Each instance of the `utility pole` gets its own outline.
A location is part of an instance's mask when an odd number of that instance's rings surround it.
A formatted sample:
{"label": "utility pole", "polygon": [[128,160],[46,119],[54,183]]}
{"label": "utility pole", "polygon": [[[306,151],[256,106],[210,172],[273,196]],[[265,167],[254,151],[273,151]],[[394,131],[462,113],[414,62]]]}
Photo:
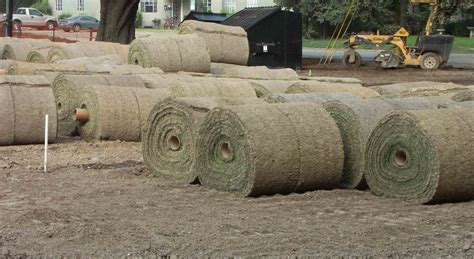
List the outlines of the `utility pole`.
{"label": "utility pole", "polygon": [[7,27],[6,36],[8,37],[12,37],[13,35],[13,0],[7,0],[6,3],[6,7],[7,15],[6,20],[7,18]]}

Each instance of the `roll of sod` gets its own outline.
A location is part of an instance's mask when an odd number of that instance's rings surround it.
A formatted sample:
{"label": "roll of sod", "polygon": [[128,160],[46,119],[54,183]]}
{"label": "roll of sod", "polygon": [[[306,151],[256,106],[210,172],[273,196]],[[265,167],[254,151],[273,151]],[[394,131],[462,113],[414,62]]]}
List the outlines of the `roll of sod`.
{"label": "roll of sod", "polygon": [[367,171],[366,178],[370,188],[373,193],[387,197],[415,200],[421,203],[426,203],[470,200],[474,198],[474,179],[471,174],[474,167],[474,141],[473,137],[474,119],[472,108],[449,108],[399,112],[388,115],[381,120],[371,135],[366,149],[367,163]]}
{"label": "roll of sod", "polygon": [[[474,101],[465,101],[463,102],[454,102],[447,105],[445,106],[448,108],[474,108]],[[445,108],[444,106],[443,108]]]}
{"label": "roll of sod", "polygon": [[118,50],[123,48],[122,52],[123,51],[129,48],[125,45],[122,45],[117,43],[97,42],[77,42],[79,43],[57,44],[53,45],[50,50],[48,54],[48,59],[50,63],[55,63],[61,60],[78,58],[85,57],[96,57],[108,55],[117,55],[121,56],[125,55]]}
{"label": "roll of sod", "polygon": [[197,175],[193,168],[195,161],[196,142],[197,132],[207,112],[214,108],[226,105],[262,104],[263,102],[256,98],[241,98],[231,99],[209,98],[194,99],[192,98],[181,98],[179,99],[169,99],[156,105],[151,112],[144,131],[142,140],[144,161],[150,171],[156,175],[166,176],[170,176],[182,182],[189,183],[193,183],[197,182]]}
{"label": "roll of sod", "polygon": [[118,87],[88,86],[83,91],[80,99],[79,108],[87,110],[88,118],[79,123],[79,131],[81,138],[87,141],[100,140],[140,141],[141,137],[142,124],[141,119],[147,117],[153,105],[170,96],[167,92],[154,89],[144,89],[124,87]]}
{"label": "roll of sod", "polygon": [[369,136],[372,131],[376,126],[380,119],[391,112],[401,110],[413,110],[420,109],[437,108],[437,104],[429,101],[423,98],[409,97],[411,98],[378,98],[360,99],[358,100],[353,98],[349,99],[342,98],[337,101],[324,102],[324,106],[335,120],[340,130],[344,144],[345,159],[344,162],[344,172],[340,187],[347,188],[363,188],[364,184],[363,177],[366,171],[364,153]]}
{"label": "roll of sod", "polygon": [[461,91],[453,95],[451,99],[456,102],[463,102],[470,101],[474,101],[474,90],[463,90],[465,91]]}
{"label": "roll of sod", "polygon": [[14,103],[10,85],[0,85],[0,122],[1,120],[0,127],[0,146],[12,145],[14,142],[14,136],[15,114]]}
{"label": "roll of sod", "polygon": [[52,42],[48,40],[31,40],[29,41],[17,41],[5,45],[3,51],[2,55],[2,59],[8,59],[26,62],[28,57],[29,52],[37,48],[44,48],[52,46]]}
{"label": "roll of sod", "polygon": [[32,144],[44,142],[44,117],[47,113],[50,118],[49,137],[51,142],[55,142],[57,128],[56,119],[56,111],[55,106],[51,107],[51,101],[54,105],[54,96],[52,96],[51,85],[46,78],[39,76],[0,76],[0,117],[2,122],[0,128],[0,145],[23,144]]}
{"label": "roll of sod", "polygon": [[298,75],[294,70],[290,69],[269,69],[264,66],[255,66],[251,67],[220,63],[211,63],[211,74],[230,77],[245,79],[270,80],[298,80]]}
{"label": "roll of sod", "polygon": [[112,55],[107,55],[95,57],[81,57],[70,59],[61,60],[56,63],[67,64],[101,64],[118,65],[122,65],[124,64],[124,60],[120,56],[115,54],[110,54]]}
{"label": "roll of sod", "polygon": [[180,24],[179,29],[179,34],[195,34],[204,39],[208,48],[212,62],[243,65],[247,65],[249,53],[249,45],[246,32],[242,27],[234,26],[227,26],[214,23],[203,22],[191,20],[187,20]]}
{"label": "roll of sod", "polygon": [[466,90],[469,88],[464,86],[452,83],[445,83],[435,82],[424,81],[420,82],[401,83],[389,85],[376,86],[370,88],[385,96],[431,96],[435,95],[455,93],[462,90]]}
{"label": "roll of sod", "polygon": [[361,97],[348,93],[331,93],[329,94],[325,93],[308,93],[304,94],[267,94],[261,97],[268,103],[281,103],[304,102],[309,102],[323,104],[328,101],[347,100],[362,101]]}
{"label": "roll of sod", "polygon": [[335,83],[346,83],[361,84],[364,83],[360,80],[356,78],[349,78],[329,77],[316,77],[300,76],[300,80],[316,81],[320,82]]}
{"label": "roll of sod", "polygon": [[303,81],[292,84],[294,85],[290,86],[286,92],[291,94],[296,93],[342,93],[340,92],[350,93],[364,97],[369,97],[380,96],[377,92],[369,88],[364,87],[358,84],[332,83],[328,83],[313,81]]}
{"label": "roll of sod", "polygon": [[318,189],[331,189],[337,187],[341,178],[343,163],[343,150],[341,138],[336,124],[322,106],[309,103],[295,103],[289,104],[230,106],[214,109],[206,115],[198,134],[195,169],[202,184],[214,189],[240,193],[244,196],[252,196],[269,195],[279,193],[301,192]]}
{"label": "roll of sod", "polygon": [[208,73],[210,70],[210,58],[205,41],[201,38],[194,35],[175,35],[177,36],[159,37],[153,37],[141,38],[134,40],[130,46],[128,59],[128,63],[131,64],[140,65],[144,67],[158,67],[165,72],[174,72],[183,71]]}
{"label": "roll of sod", "polygon": [[169,86],[165,89],[168,89],[174,97],[206,97],[229,98],[256,98],[256,94],[252,86],[248,82],[237,80],[223,80],[212,78],[195,78],[192,82],[178,81],[169,84]]}
{"label": "roll of sod", "polygon": [[7,69],[7,74],[12,75],[33,75],[39,72],[48,72],[69,73],[80,74],[91,73],[83,65],[79,64],[45,64],[24,62],[16,61],[12,61],[9,65]]}
{"label": "roll of sod", "polygon": [[49,48],[44,48],[34,49],[29,52],[27,56],[26,61],[32,63],[48,63],[47,56],[48,53],[50,48],[48,47]]}
{"label": "roll of sod", "polygon": [[131,76],[105,75],[64,75],[57,76],[53,83],[53,89],[56,100],[56,102],[58,113],[58,123],[59,127],[58,134],[62,136],[73,136],[77,134],[78,123],[73,118],[73,114],[75,109],[80,107],[79,104],[81,93],[86,86],[91,85],[101,86],[105,87],[109,86],[124,87],[130,87],[145,88],[144,84],[139,77]]}
{"label": "roll of sod", "polygon": [[250,83],[254,89],[258,97],[261,97],[267,94],[269,94],[273,93],[278,94],[286,92],[289,87],[294,83],[294,81],[286,80],[249,80]]}

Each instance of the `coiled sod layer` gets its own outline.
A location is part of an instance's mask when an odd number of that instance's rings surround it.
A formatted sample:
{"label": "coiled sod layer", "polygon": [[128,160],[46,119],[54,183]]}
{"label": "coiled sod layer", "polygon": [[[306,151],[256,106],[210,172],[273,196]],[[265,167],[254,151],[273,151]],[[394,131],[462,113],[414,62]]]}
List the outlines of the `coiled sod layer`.
{"label": "coiled sod layer", "polygon": [[176,72],[181,71],[210,73],[210,58],[205,41],[201,38],[194,35],[169,35],[165,37],[163,36],[150,37],[137,39],[132,42],[130,46],[128,58],[128,63],[145,67],[158,67],[165,72]]}
{"label": "coiled sod layer", "polygon": [[48,54],[48,59],[50,63],[55,63],[62,60],[68,59],[72,59],[84,57],[97,57],[109,55],[117,55],[121,57],[125,63],[128,52],[128,46],[116,43],[100,42],[77,42],[79,43],[57,44],[53,45],[50,50]]}
{"label": "coiled sod layer", "polygon": [[243,65],[247,65],[249,53],[249,45],[246,32],[242,27],[236,26],[229,26],[213,23],[188,20],[180,24],[179,29],[179,34],[195,34],[204,39],[209,50],[211,59],[212,62],[225,63]]}
{"label": "coiled sod layer", "polygon": [[145,163],[150,171],[157,175],[169,175],[183,182],[190,183],[197,182],[197,175],[192,168],[195,161],[195,156],[197,132],[207,112],[211,109],[225,105],[234,105],[264,103],[256,98],[252,99],[248,98],[230,99],[203,98],[199,99],[182,98],[180,99],[170,99],[156,105],[152,110],[148,118],[147,124],[144,128],[142,143],[143,143],[143,154]]}
{"label": "coiled sod layer", "polygon": [[11,91],[11,87],[8,85],[0,85],[0,122],[1,120],[0,127],[0,146],[8,145],[12,145],[14,141],[14,130],[15,120],[14,113],[15,115],[14,108],[14,104],[13,97]]}
{"label": "coiled sod layer", "polygon": [[79,131],[82,138],[87,141],[100,140],[140,141],[143,122],[142,120],[147,117],[153,106],[169,96],[168,92],[158,90],[122,87],[87,86],[83,91],[80,99],[80,103],[79,107],[88,111],[89,117],[88,121],[79,123]]}
{"label": "coiled sod layer", "polygon": [[48,51],[49,53],[49,48],[42,48],[40,49],[34,49],[29,52],[27,56],[26,61],[32,63],[48,63],[47,57]]}
{"label": "coiled sod layer", "polygon": [[421,203],[470,200],[474,198],[474,179],[472,175],[474,164],[474,137],[473,133],[474,123],[473,108],[450,108],[448,109],[438,109],[398,112],[389,115],[382,119],[371,135],[366,149],[367,167],[366,179],[372,192],[378,195],[389,197],[415,200]]}
{"label": "coiled sod layer", "polygon": [[27,41],[21,40],[22,41],[17,41],[5,45],[3,51],[2,55],[2,59],[8,59],[26,62],[27,61],[28,55],[31,50],[38,48],[44,48],[52,46],[52,42],[48,40],[31,40]]}
{"label": "coiled sod layer", "polygon": [[329,83],[314,81],[302,81],[292,85],[286,92],[290,94],[297,93],[349,93],[363,97],[375,97],[380,95],[377,92],[369,88],[364,87],[360,84],[344,83]]}
{"label": "coiled sod layer", "polygon": [[255,196],[279,193],[301,192],[318,189],[329,189],[337,187],[341,178],[343,162],[343,152],[342,143],[338,128],[334,121],[322,106],[309,103],[289,104],[231,106],[215,109],[207,114],[198,135],[197,153],[195,166],[201,183],[211,188],[232,192],[237,192],[244,196]]}
{"label": "coiled sod layer", "polygon": [[294,70],[290,69],[269,69],[264,66],[254,66],[250,67],[230,64],[220,63],[211,63],[211,73],[215,75],[245,79],[270,80],[298,80],[299,78],[297,74]]}

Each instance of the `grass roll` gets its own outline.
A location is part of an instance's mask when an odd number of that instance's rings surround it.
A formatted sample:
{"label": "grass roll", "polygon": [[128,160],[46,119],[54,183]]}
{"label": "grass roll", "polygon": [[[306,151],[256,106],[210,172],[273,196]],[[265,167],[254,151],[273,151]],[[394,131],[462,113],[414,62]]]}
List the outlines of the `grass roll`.
{"label": "grass roll", "polygon": [[249,80],[250,83],[254,89],[258,97],[261,97],[267,94],[275,93],[276,94],[281,93],[285,93],[290,86],[294,83],[294,81],[284,80]]}
{"label": "grass roll", "polygon": [[83,65],[79,64],[48,64],[34,63],[15,61],[10,62],[6,72],[10,75],[33,75],[39,72],[54,72],[63,73],[82,74],[91,73]]}
{"label": "grass roll", "polygon": [[132,87],[145,88],[144,84],[139,77],[131,76],[103,75],[60,75],[53,81],[53,89],[56,100],[56,103],[58,111],[58,123],[59,127],[58,134],[62,136],[73,136],[77,134],[77,128],[78,124],[73,119],[73,114],[75,109],[80,107],[79,104],[81,93],[86,86],[91,85],[102,86],[106,87],[111,85],[119,87]]}
{"label": "grass roll", "polygon": [[51,46],[52,42],[48,40],[30,40],[26,41],[22,40],[23,41],[17,41],[5,45],[3,51],[2,55],[2,59],[8,59],[26,62],[27,61],[29,52],[37,48],[46,48]]}
{"label": "grass roll", "polygon": [[300,80],[316,81],[320,82],[333,83],[346,83],[359,84],[363,84],[363,82],[359,79],[355,78],[351,78],[331,77],[315,77],[303,76],[299,76]]}
{"label": "grass roll", "polygon": [[329,93],[331,94],[323,93],[305,93],[303,94],[268,94],[261,97],[268,103],[281,103],[304,102],[308,102],[324,104],[325,102],[344,99],[345,100],[350,100],[352,99],[360,101],[362,97],[348,93]]}
{"label": "grass roll", "polygon": [[246,32],[242,27],[234,26],[228,26],[214,23],[205,22],[190,20],[181,23],[179,27],[179,34],[195,34],[204,39],[208,48],[212,62],[243,65],[247,65],[249,53],[249,45]]}
{"label": "grass roll", "polygon": [[49,49],[51,48],[47,47],[49,48],[44,48],[34,49],[29,52],[27,56],[26,61],[32,63],[48,63],[47,54],[49,53]]}
{"label": "grass roll", "polygon": [[359,84],[355,84],[349,83],[351,84],[341,83],[328,83],[313,81],[302,81],[293,84],[286,92],[291,94],[294,93],[342,93],[340,92],[351,93],[363,97],[371,97],[380,96],[377,92],[369,88],[364,87]]}
{"label": "grass roll", "polygon": [[343,157],[343,150],[341,138],[336,124],[329,114],[320,105],[308,103],[294,103],[289,104],[230,106],[214,109],[207,114],[199,131],[197,143],[197,154],[195,167],[199,176],[200,182],[205,186],[219,190],[239,193],[244,196],[256,196],[283,193],[301,192],[318,189],[331,189],[337,187],[342,175]]}
{"label": "grass roll", "polygon": [[120,65],[124,64],[124,60],[118,55],[114,54],[110,54],[110,55],[99,56],[95,57],[81,57],[70,59],[61,60],[56,63],[67,64],[105,64],[116,65]]}
{"label": "grass roll", "polygon": [[296,72],[291,69],[269,69],[264,66],[252,66],[252,67],[220,63],[211,63],[211,73],[215,75],[230,77],[245,79],[270,80],[298,80],[298,76]]}
{"label": "grass roll", "polygon": [[434,96],[444,94],[456,93],[456,92],[469,89],[469,87],[464,86],[452,83],[443,83],[437,82],[424,81],[420,82],[411,82],[394,84],[390,85],[386,85],[371,87],[370,88],[376,91],[381,95],[388,96]]}
{"label": "grass roll", "polygon": [[152,89],[146,89],[123,87],[118,87],[88,86],[82,92],[78,108],[87,110],[88,115],[87,119],[79,123],[79,131],[82,139],[87,141],[100,140],[140,141],[143,121],[148,115],[153,106],[169,96],[169,92]]}
{"label": "grass roll", "polygon": [[165,72],[174,72],[183,71],[208,73],[210,70],[210,59],[206,44],[204,40],[194,35],[174,35],[166,37],[160,36],[135,39],[130,46],[128,59],[128,63],[138,65],[145,67],[158,67]]}
{"label": "grass roll", "polygon": [[14,102],[10,85],[0,85],[0,121],[3,123],[0,123],[0,146],[12,145],[14,141],[14,130],[15,120],[14,113],[15,115]]}
{"label": "grass roll", "polygon": [[55,63],[62,60],[68,59],[72,59],[84,57],[98,57],[108,55],[118,55],[122,58],[128,50],[128,46],[116,43],[100,42],[77,42],[79,43],[56,44],[52,46],[48,55],[48,59],[51,63]]}
{"label": "grass roll", "polygon": [[397,112],[388,115],[381,120],[371,135],[366,149],[367,163],[367,170],[366,178],[370,188],[374,194],[393,198],[408,199],[423,203],[472,200],[474,196],[474,179],[472,175],[474,164],[473,156],[474,152],[474,117],[472,108],[450,108],[448,109],[437,109]]}
{"label": "grass roll", "polygon": [[195,78],[192,82],[176,81],[168,86],[166,89],[168,89],[174,97],[207,97],[230,98],[256,98],[256,94],[254,90],[251,85],[247,82],[243,81],[225,80],[209,78],[203,78],[199,79]]}
{"label": "grass roll", "polygon": [[474,101],[474,90],[463,90],[465,91],[461,91],[453,95],[451,98],[453,101],[458,102]]}
{"label": "grass roll", "polygon": [[169,99],[156,105],[150,113],[144,132],[142,141],[143,145],[143,154],[145,163],[150,171],[156,175],[167,175],[186,183],[193,183],[197,182],[197,175],[193,168],[195,161],[196,142],[198,130],[207,112],[214,108],[227,105],[260,104],[264,102],[256,98],[252,99],[248,98],[225,99],[217,98],[181,98],[177,99]]}

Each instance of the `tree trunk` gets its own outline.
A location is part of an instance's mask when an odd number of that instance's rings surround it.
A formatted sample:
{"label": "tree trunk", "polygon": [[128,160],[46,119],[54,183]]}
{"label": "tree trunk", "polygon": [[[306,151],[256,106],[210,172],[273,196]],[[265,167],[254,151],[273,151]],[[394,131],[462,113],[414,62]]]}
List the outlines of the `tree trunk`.
{"label": "tree trunk", "polygon": [[101,23],[96,38],[97,41],[115,42],[125,44],[130,44],[135,38],[135,24],[136,16],[140,0],[101,0]]}

